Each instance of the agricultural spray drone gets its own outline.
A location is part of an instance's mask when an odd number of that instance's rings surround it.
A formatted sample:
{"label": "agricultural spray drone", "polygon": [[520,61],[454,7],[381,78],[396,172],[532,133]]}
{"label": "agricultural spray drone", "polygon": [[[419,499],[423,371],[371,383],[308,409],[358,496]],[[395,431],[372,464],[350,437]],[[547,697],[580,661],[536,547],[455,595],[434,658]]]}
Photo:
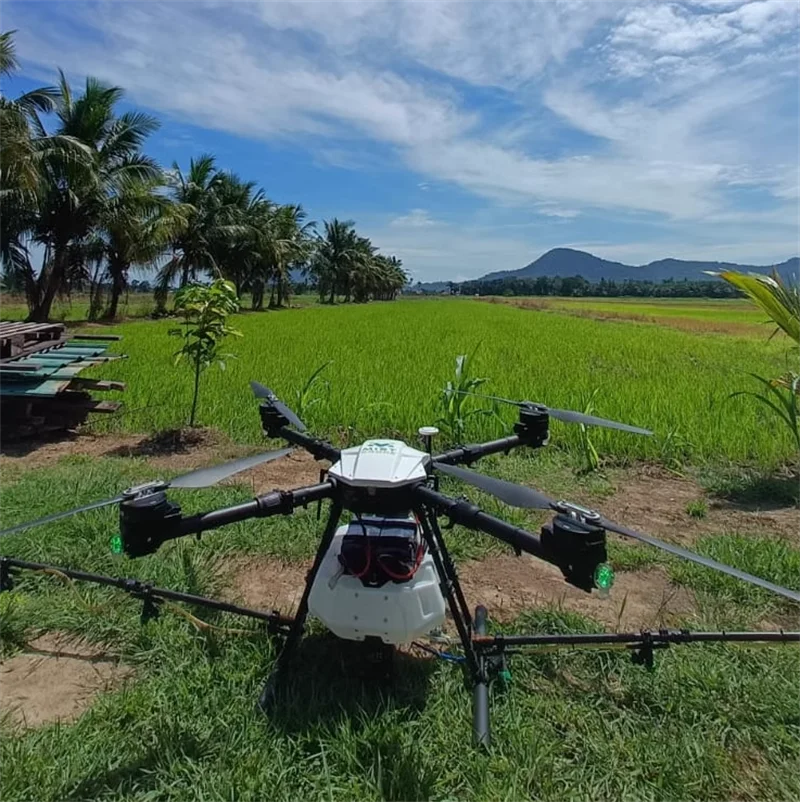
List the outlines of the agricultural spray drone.
{"label": "agricultural spray drone", "polygon": [[[463,648],[462,662],[473,690],[473,733],[476,744],[490,745],[489,686],[496,678],[506,676],[506,656],[522,647],[623,645],[631,649],[634,661],[651,667],[655,649],[692,642],[800,642],[800,632],[695,632],[684,630],[649,630],[633,633],[493,635],[487,633],[487,610],[479,605],[471,615],[439,524],[439,518],[491,536],[559,568],[567,582],[586,592],[607,592],[614,578],[607,560],[606,533],[610,531],[753,584],[799,603],[799,593],[613,522],[594,510],[551,498],[534,489],[493,478],[466,467],[484,457],[521,447],[538,448],[548,444],[550,418],[649,436],[649,431],[617,422],[529,402],[510,402],[520,409],[513,435],[481,444],[465,445],[434,455],[431,440],[438,430],[428,427],[420,429],[424,452],[394,439],[372,440],[342,450],[309,434],[302,420],[267,388],[252,381],[266,437],[282,439],[331,464],[317,484],[293,490],[273,491],[244,504],[184,517],[178,504],[166,497],[168,488],[206,487],[239,472],[286,455],[288,448],[197,471],[168,482],[157,481],[128,489],[119,496],[6,529],[0,537],[106,505],[119,504],[120,534],[112,538],[112,549],[137,558],[157,551],[164,542],[248,519],[285,515],[313,503],[330,502],[328,518],[294,618],[159,588],[141,582],[57,568],[69,577],[114,586],[143,600],[143,619],[157,615],[159,601],[171,599],[261,619],[285,640],[258,702],[266,713],[273,707],[310,613],[339,638],[373,644],[381,655],[390,658],[394,646],[415,642],[442,628],[448,608]],[[516,507],[551,511],[555,515],[536,535],[485,512],[466,499],[449,497],[438,490],[440,473],[459,480]],[[0,590],[11,589],[14,569],[54,569],[56,567],[0,556]]]}

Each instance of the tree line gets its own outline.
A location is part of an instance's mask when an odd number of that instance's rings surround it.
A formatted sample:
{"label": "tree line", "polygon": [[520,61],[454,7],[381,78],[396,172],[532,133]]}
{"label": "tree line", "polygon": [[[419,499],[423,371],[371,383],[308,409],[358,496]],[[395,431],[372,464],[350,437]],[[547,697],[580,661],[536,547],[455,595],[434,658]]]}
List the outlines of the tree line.
{"label": "tree line", "polygon": [[480,280],[470,281],[450,285],[450,292],[468,295],[525,296],[596,297],[654,297],[675,298],[679,297],[734,298],[741,295],[735,287],[724,282],[711,280],[666,280],[659,282],[636,280],[615,281],[603,279],[593,284],[581,276],[568,277],[507,278],[487,281]]}
{"label": "tree line", "polygon": [[[399,258],[382,254],[369,238],[359,235],[352,220],[325,220],[321,232],[299,204],[280,204],[270,200],[256,184],[220,167],[212,154],[193,159],[185,171],[176,163],[166,170],[142,150],[148,137],[160,127],[157,119],[140,111],[118,112],[124,91],[89,77],[80,92],[74,92],[61,70],[58,86],[37,88],[12,100],[0,93],[0,259],[4,290],[26,295],[30,321],[47,321],[55,299],[77,291],[90,291],[90,319],[116,318],[133,268],[151,272],[157,308],[164,311],[170,290],[216,276],[233,281],[238,294],[250,293],[253,310],[286,305],[292,292],[292,276],[303,275],[307,286],[316,289],[325,303],[394,299],[409,281]],[[12,31],[0,34],[0,77],[9,76],[18,69]]]}

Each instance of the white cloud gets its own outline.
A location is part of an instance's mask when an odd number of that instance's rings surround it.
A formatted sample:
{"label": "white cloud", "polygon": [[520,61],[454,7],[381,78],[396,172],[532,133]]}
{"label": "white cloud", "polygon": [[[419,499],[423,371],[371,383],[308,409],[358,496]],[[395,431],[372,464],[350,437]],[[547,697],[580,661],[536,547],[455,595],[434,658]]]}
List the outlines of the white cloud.
{"label": "white cloud", "polygon": [[698,14],[676,4],[645,4],[629,9],[622,23],[614,31],[611,38],[612,42],[662,53],[686,54],[709,48],[731,45],[738,47],[754,47],[777,35],[791,32],[797,25],[798,5],[790,0],[760,0],[744,4],[720,3],[703,3],[704,9],[718,12]]}
{"label": "white cloud", "polygon": [[[314,161],[344,169],[408,168],[421,192],[455,185],[499,209],[513,205],[572,226],[599,211],[658,216],[676,231],[687,223],[742,221],[718,247],[738,248],[758,239],[758,220],[775,228],[775,242],[786,243],[797,231],[797,113],[788,99],[797,94],[798,4],[787,0],[696,0],[679,3],[571,1],[523,2],[391,2],[387,0],[227,3],[216,2],[140,3],[107,2],[61,4],[45,25],[37,3],[6,3],[4,26],[18,28],[19,51],[29,70],[51,78],[56,64],[78,79],[87,72],[125,87],[134,101],[185,122],[262,140],[282,139],[305,146]],[[428,244],[407,245],[434,270],[453,244],[463,265],[475,261],[455,244],[456,235],[419,208],[381,225],[395,242],[407,230]],[[746,187],[770,193],[777,207],[752,216],[749,229],[731,189]],[[515,240],[505,249],[496,237],[473,234],[475,253],[530,260],[531,243]]]}
{"label": "white cloud", "polygon": [[419,208],[414,208],[408,214],[399,216],[391,220],[390,225],[394,227],[405,228],[419,228],[436,225],[436,221],[431,218],[427,210]]}
{"label": "white cloud", "polygon": [[[547,248],[525,238],[515,237],[477,227],[468,227],[437,220],[421,226],[397,226],[394,220],[366,220],[360,225],[384,253],[395,255],[402,259],[404,266],[412,271],[414,280],[460,281],[478,277],[494,270],[516,269],[528,263]],[[424,264],[424,270],[417,269]]]}

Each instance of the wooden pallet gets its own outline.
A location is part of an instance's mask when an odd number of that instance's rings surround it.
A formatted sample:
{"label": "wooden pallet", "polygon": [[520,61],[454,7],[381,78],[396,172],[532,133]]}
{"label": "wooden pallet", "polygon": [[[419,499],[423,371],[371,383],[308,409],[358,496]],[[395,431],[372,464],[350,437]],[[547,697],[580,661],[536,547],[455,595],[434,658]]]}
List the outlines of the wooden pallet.
{"label": "wooden pallet", "polygon": [[30,354],[35,351],[53,347],[67,342],[66,326],[62,324],[45,324],[0,322],[0,363]]}
{"label": "wooden pallet", "polygon": [[90,413],[114,413],[121,407],[121,401],[97,401],[89,393],[125,390],[125,383],[78,377],[79,373],[88,368],[123,358],[123,355],[105,353],[109,342],[121,339],[116,335],[68,335],[64,324],[36,324],[0,322],[0,424],[3,440],[12,440],[52,431],[73,428],[84,422]]}

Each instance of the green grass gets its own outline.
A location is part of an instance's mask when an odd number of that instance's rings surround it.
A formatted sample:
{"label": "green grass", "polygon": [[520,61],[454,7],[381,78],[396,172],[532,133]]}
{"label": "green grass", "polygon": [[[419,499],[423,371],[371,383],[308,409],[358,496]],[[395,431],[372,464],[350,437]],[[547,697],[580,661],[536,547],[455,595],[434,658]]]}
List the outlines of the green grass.
{"label": "green grass", "polygon": [[[54,303],[50,320],[54,322],[62,322],[73,323],[87,320],[89,305],[89,295],[79,294],[71,298],[57,299]],[[120,302],[119,317],[144,318],[152,314],[155,309],[155,303],[152,294],[131,293],[127,298],[123,297]],[[24,297],[3,294],[0,298],[0,320],[25,320],[28,314],[28,310]]]}
{"label": "green grass", "polygon": [[[348,647],[314,632],[303,642],[299,666],[281,701],[281,712],[268,721],[255,711],[255,701],[275,654],[273,645],[255,629],[247,636],[201,634],[167,606],[157,620],[139,625],[140,603],[111,589],[81,585],[73,587],[52,576],[20,574],[14,591],[0,595],[0,647],[12,655],[32,630],[67,630],[104,643],[136,669],[136,681],[99,699],[78,721],[15,734],[0,725],[0,794],[3,800],[132,799],[564,799],[788,799],[800,796],[797,651],[791,648],[677,647],[658,654],[654,672],[632,665],[625,651],[536,653],[512,659],[513,680],[507,690],[495,689],[493,701],[494,748],[488,756],[470,749],[471,700],[458,669],[448,664],[402,656],[395,685],[388,689],[360,681]],[[312,555],[319,527],[311,510],[292,517],[240,523],[196,540],[168,543],[159,553],[136,561],[110,555],[107,542],[116,525],[114,511],[103,509],[3,540],[2,551],[16,556],[139,578],[187,592],[218,593],[217,561],[226,553],[257,552],[297,560]],[[143,459],[65,457],[53,465],[5,478],[0,493],[5,524],[108,495],[154,474]],[[733,606],[711,605],[691,627],[748,626],[783,609],[781,601],[748,589],[735,591],[725,578],[666,559],[667,566],[705,600],[722,591]],[[565,457],[556,452],[528,458],[518,455],[490,466],[509,478],[536,480],[550,491],[601,497],[611,491],[601,475],[574,478]],[[782,545],[711,538],[700,550],[798,587],[800,552]],[[560,610],[539,610],[515,622],[516,631],[596,631],[596,623]],[[172,493],[189,513],[248,498],[246,486]],[[456,529],[447,535],[458,557],[480,556],[498,548],[486,539]],[[240,620],[203,611],[197,614],[214,624],[240,627]]]}
{"label": "green grass", "polygon": [[[486,391],[517,399],[527,398],[574,409],[583,395],[597,387],[596,414],[650,427],[657,435],[649,439],[596,429],[591,434],[600,455],[617,459],[728,461],[772,467],[793,455],[789,434],[776,426],[763,406],[745,397],[727,400],[732,391],[753,386],[748,370],[777,376],[791,359],[787,347],[779,340],[715,337],[625,322],[603,322],[554,313],[539,315],[504,305],[462,300],[431,300],[360,306],[317,307],[281,312],[235,316],[234,323],[245,335],[230,344],[237,358],[229,360],[225,373],[212,368],[203,378],[198,416],[202,423],[219,427],[240,442],[260,441],[258,413],[247,383],[254,378],[272,387],[289,405],[310,374],[323,362],[333,361],[323,374],[329,385],[320,403],[310,408],[307,421],[314,430],[346,443],[368,436],[397,435],[412,439],[418,427],[438,418],[437,399],[442,386],[452,375],[455,357],[481,344],[474,361],[474,375],[490,377]],[[97,427],[135,431],[153,431],[182,424],[188,416],[191,377],[188,369],[171,367],[176,341],[166,335],[174,321],[130,322],[110,329],[124,336],[115,346],[130,358],[94,371],[100,377],[128,382],[122,415],[98,419]],[[580,443],[577,428],[553,421],[553,443],[575,447]],[[470,438],[499,435],[503,428],[485,418],[474,418]],[[514,408],[502,408],[507,425],[514,421]]]}
{"label": "green grass", "polygon": [[[50,321],[55,322],[78,323],[87,321],[89,306],[89,294],[76,294],[69,298],[56,299],[53,306]],[[119,319],[134,318],[149,318],[155,310],[155,303],[152,293],[132,293],[121,298],[118,315]],[[28,308],[24,297],[2,293],[0,297],[0,320],[26,320],[28,313]],[[291,303],[292,307],[305,307],[315,304],[318,300],[317,295],[305,294],[292,296]],[[246,295],[241,300],[243,308],[248,308],[251,301],[250,296]],[[168,300],[168,308],[171,308],[171,300]]]}

